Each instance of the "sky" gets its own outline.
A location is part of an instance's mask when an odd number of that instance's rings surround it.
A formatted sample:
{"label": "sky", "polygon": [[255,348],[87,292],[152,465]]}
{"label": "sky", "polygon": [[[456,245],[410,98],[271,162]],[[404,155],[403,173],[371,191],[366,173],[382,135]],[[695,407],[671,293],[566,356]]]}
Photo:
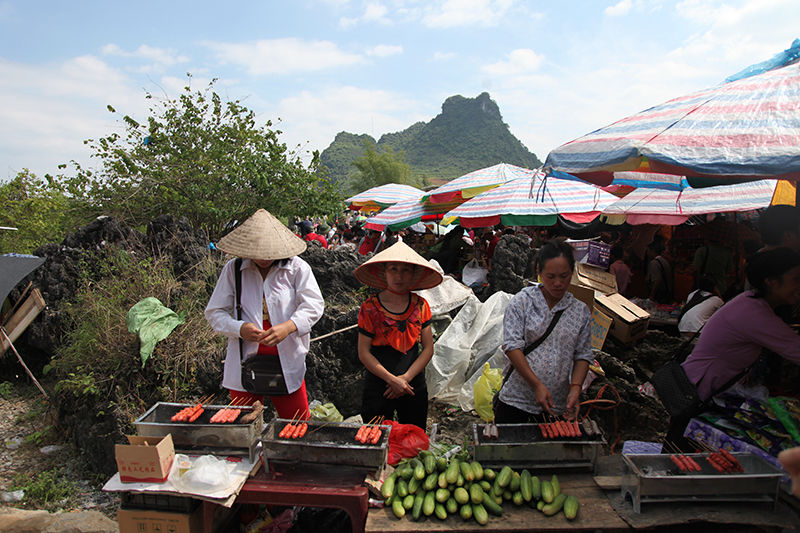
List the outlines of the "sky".
{"label": "sky", "polygon": [[25,168],[40,176],[61,172],[57,165],[75,160],[88,169],[100,165],[83,142],[125,130],[121,118],[125,113],[142,122],[148,115],[147,93],[156,98],[177,98],[187,84],[200,91],[216,78],[215,89],[226,100],[239,100],[256,114],[261,126],[272,120],[282,142],[307,162],[311,150],[323,151],[340,131],[381,136],[436,117],[445,99],[455,94],[471,98],[488,91],[512,133],[542,160],[556,147],[624,117],[683,94],[715,85],[731,74],[786,49],[800,34],[800,10],[796,0],[582,0],[557,2],[526,0],[338,0],[188,1],[0,0],[0,180],[10,180]]}

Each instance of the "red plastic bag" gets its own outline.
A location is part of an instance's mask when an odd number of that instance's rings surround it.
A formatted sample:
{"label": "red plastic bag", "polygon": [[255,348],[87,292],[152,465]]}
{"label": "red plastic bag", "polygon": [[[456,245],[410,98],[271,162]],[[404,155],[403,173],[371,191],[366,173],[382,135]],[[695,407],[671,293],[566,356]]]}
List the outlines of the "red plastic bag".
{"label": "red plastic bag", "polygon": [[388,464],[395,465],[402,459],[416,456],[420,450],[424,450],[429,448],[429,439],[425,431],[413,424],[401,424],[394,421],[384,421],[382,425],[391,425],[391,430],[389,436]]}

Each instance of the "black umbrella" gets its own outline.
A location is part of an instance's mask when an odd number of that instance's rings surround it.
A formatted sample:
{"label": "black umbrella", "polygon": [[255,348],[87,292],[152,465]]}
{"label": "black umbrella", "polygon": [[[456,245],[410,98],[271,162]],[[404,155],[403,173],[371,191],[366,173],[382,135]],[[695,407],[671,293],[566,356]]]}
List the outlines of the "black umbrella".
{"label": "black umbrella", "polygon": [[0,305],[4,302],[12,290],[18,283],[42,264],[45,259],[37,256],[20,254],[4,254],[0,256]]}

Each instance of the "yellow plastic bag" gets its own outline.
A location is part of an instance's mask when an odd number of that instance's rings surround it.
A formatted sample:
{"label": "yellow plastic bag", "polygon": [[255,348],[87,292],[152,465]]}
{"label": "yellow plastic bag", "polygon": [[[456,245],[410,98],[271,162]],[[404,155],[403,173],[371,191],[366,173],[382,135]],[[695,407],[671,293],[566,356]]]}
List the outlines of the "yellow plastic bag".
{"label": "yellow plastic bag", "polygon": [[475,408],[480,418],[486,422],[490,422],[494,420],[493,405],[493,399],[495,394],[499,392],[503,382],[501,369],[491,368],[488,362],[483,365],[481,376],[477,379],[473,385],[473,393]]}

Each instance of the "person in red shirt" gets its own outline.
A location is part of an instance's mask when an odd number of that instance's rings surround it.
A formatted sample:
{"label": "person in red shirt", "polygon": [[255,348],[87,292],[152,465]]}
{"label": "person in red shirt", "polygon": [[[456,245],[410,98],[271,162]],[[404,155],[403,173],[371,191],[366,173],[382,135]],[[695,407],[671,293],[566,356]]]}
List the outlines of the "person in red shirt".
{"label": "person in red shirt", "polygon": [[430,325],[431,311],[425,299],[411,292],[436,286],[443,280],[442,275],[405,243],[398,242],[356,268],[354,275],[361,283],[381,290],[361,305],[358,318],[358,357],[368,371],[365,377],[361,413],[364,423],[382,416],[386,420],[391,420],[397,411],[397,421],[404,424],[414,424],[426,431],[428,400],[424,369],[433,356],[433,337]]}

